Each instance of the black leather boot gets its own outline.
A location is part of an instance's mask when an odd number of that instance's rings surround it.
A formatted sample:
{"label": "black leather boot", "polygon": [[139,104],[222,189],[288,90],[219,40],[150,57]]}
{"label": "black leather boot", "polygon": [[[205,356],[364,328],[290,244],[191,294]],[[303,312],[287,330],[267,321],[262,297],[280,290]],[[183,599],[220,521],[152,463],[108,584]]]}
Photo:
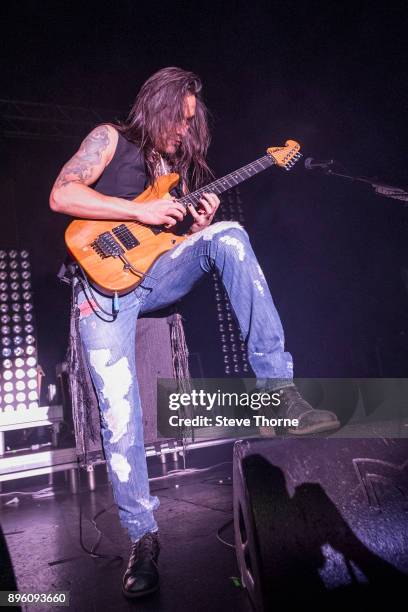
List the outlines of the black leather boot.
{"label": "black leather boot", "polygon": [[277,416],[283,418],[298,419],[299,423],[297,427],[291,427],[287,428],[287,432],[294,435],[303,435],[336,430],[341,426],[336,415],[331,411],[314,409],[306,400],[302,398],[295,385],[290,385],[279,390],[280,400],[280,404],[277,410]]}
{"label": "black leather boot", "polygon": [[157,532],[148,532],[137,542],[133,544],[127,568],[123,578],[123,593],[126,597],[135,598],[152,593],[158,589],[159,584],[158,561],[160,548],[159,541],[159,537]]}

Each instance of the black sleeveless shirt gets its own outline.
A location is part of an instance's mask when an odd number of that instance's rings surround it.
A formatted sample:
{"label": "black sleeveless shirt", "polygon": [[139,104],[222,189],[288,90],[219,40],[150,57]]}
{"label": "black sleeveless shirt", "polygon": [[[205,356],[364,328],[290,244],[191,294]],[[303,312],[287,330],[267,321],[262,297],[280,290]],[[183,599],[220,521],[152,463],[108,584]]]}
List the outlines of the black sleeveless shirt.
{"label": "black sleeveless shirt", "polygon": [[[109,196],[118,197],[129,200],[133,200],[147,188],[149,183],[146,170],[144,155],[137,144],[132,143],[118,132],[118,141],[116,149],[112,159],[96,182],[91,187],[100,193]],[[179,222],[177,229],[177,233],[184,233],[191,226],[192,218],[188,217],[183,222]],[[180,183],[169,192],[173,197],[180,198],[183,196]]]}
{"label": "black sleeveless shirt", "polygon": [[97,191],[105,195],[132,200],[145,190],[147,186],[147,177],[144,156],[138,145],[128,141],[125,137],[118,133],[118,141],[116,149],[112,159],[96,182],[91,186]]}

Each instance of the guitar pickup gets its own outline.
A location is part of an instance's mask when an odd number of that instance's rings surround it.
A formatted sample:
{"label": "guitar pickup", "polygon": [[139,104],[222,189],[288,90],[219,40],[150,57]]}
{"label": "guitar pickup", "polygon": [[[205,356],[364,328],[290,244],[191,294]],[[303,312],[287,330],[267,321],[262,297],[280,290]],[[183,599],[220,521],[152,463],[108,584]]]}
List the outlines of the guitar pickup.
{"label": "guitar pickup", "polygon": [[125,224],[122,224],[113,228],[112,232],[117,239],[122,243],[126,250],[130,250],[139,245],[140,243],[130,230]]}

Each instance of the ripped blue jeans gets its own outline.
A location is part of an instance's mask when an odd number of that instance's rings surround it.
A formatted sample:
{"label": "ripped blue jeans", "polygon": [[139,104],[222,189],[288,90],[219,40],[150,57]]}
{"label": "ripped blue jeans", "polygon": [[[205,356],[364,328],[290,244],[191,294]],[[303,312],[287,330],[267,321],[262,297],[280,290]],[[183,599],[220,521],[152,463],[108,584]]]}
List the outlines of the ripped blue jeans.
{"label": "ripped blue jeans", "polygon": [[[205,274],[216,270],[228,295],[243,337],[247,345],[248,359],[258,380],[279,379],[293,380],[293,365],[291,355],[284,351],[284,337],[281,322],[262,271],[251,247],[247,233],[237,222],[221,221],[192,235],[157,260],[142,283],[134,290],[119,298],[119,312],[114,322],[105,322],[95,314],[83,292],[79,292],[77,305],[80,310],[79,330],[91,376],[97,393],[100,411],[102,438],[115,500],[118,507],[121,524],[128,530],[131,540],[135,542],[148,532],[158,530],[153,511],[159,506],[159,498],[150,494],[143,435],[142,412],[136,375],[135,352],[137,315],[167,307],[186,295]],[[112,312],[112,299],[98,293],[98,301],[104,310]]]}

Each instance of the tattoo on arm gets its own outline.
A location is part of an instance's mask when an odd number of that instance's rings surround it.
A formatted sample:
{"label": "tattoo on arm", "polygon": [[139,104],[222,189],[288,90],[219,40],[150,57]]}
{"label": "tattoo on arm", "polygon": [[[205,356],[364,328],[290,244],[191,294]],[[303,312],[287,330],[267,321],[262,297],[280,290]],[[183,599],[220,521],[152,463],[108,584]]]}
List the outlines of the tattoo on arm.
{"label": "tattoo on arm", "polygon": [[110,135],[107,126],[99,126],[92,131],[83,141],[78,151],[63,167],[55,183],[55,188],[63,187],[72,182],[86,183],[92,177],[95,166],[101,163],[102,155],[110,143]]}

